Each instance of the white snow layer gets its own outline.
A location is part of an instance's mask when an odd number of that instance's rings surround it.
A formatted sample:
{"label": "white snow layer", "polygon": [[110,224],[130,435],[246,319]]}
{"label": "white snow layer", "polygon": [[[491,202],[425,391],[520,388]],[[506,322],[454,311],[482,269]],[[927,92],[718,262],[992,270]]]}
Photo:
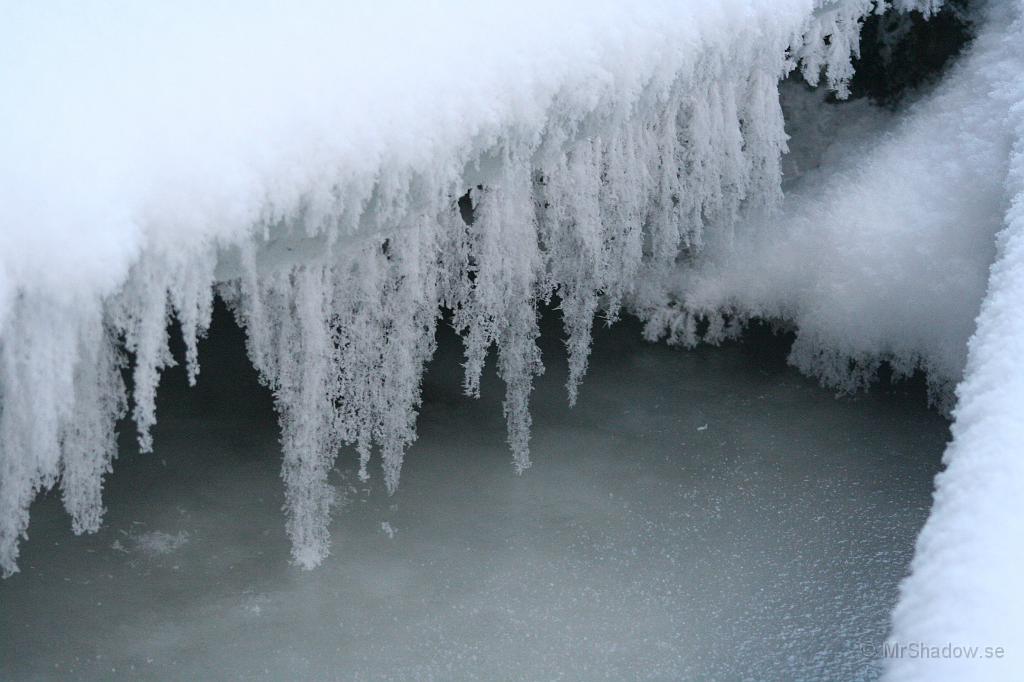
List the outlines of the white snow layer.
{"label": "white snow layer", "polygon": [[[183,327],[191,382],[198,373],[196,346],[209,324],[214,286],[229,301],[247,332],[250,357],[274,395],[281,419],[287,523],[297,563],[313,567],[328,553],[331,492],[326,479],[340,444],[356,444],[365,476],[372,446],[378,446],[388,489],[396,487],[404,451],[414,439],[420,375],[431,354],[440,305],[451,309],[466,346],[466,392],[475,395],[488,349],[496,345],[514,466],[527,468],[531,379],[541,371],[535,306],[557,292],[563,302],[571,358],[570,401],[586,366],[592,317],[600,307],[611,318],[635,282],[672,264],[681,248],[700,245],[704,229],[730,223],[747,204],[770,205],[779,198],[779,156],[786,145],[776,83],[801,60],[807,75],[842,88],[869,0],[816,5],[812,0],[588,2],[398,3],[250,4],[242,15],[229,3],[56,3],[8,8],[0,37],[1,201],[5,207],[0,242],[0,569],[13,573],[32,498],[59,482],[76,531],[94,531],[100,522],[102,479],[116,453],[115,424],[129,406],[119,370],[132,360],[131,409],[143,451],[150,449],[159,371],[171,363],[166,326],[173,315]],[[463,221],[456,201],[471,187],[474,221]]]}
{"label": "white snow layer", "polygon": [[[975,331],[970,340],[965,378],[958,388],[952,441],[944,456],[945,469],[937,478],[933,510],[919,537],[910,577],[903,583],[889,646],[928,647],[939,656],[893,656],[888,662],[887,678],[894,681],[1019,680],[1024,662],[1024,630],[1020,615],[1024,610],[1024,590],[1020,589],[1021,568],[1024,564],[1024,354],[1024,50],[1024,7],[1018,0],[992,5],[989,28],[979,37],[971,61],[987,81],[992,110],[990,123],[1007,130],[1014,139],[1005,190],[1010,198],[1004,227],[997,237],[998,250]],[[962,648],[960,657],[948,658],[950,646]],[[976,176],[971,188],[987,180]]]}
{"label": "white snow layer", "polygon": [[[0,35],[0,200],[5,208],[0,231],[0,570],[13,573],[33,497],[59,482],[76,531],[95,531],[102,518],[101,485],[116,453],[115,425],[129,408],[148,451],[160,370],[171,363],[166,326],[172,316],[182,325],[191,382],[198,374],[196,346],[209,324],[214,287],[229,301],[247,332],[250,357],[274,395],[281,419],[288,529],[298,564],[314,567],[328,553],[331,494],[326,477],[340,444],[355,443],[364,467],[376,445],[389,490],[397,485],[403,452],[414,439],[420,375],[431,352],[440,305],[450,309],[466,344],[466,391],[476,395],[487,350],[496,345],[499,371],[507,386],[505,410],[516,469],[528,467],[529,394],[540,365],[535,305],[557,292],[564,310],[571,359],[570,400],[585,369],[594,312],[613,318],[639,282],[659,280],[683,249],[691,252],[753,207],[772,207],[780,197],[779,157],[786,145],[776,83],[799,63],[812,81],[823,71],[831,86],[843,91],[862,16],[876,8],[872,0],[724,0],[715,3],[669,2],[522,2],[501,8],[481,3],[303,3],[299,8],[252,2],[241,15],[231,3],[52,3],[7,7]],[[474,221],[463,221],[456,201],[471,187]],[[934,3],[902,0],[896,5],[932,11]],[[131,361],[131,402],[120,373]]]}

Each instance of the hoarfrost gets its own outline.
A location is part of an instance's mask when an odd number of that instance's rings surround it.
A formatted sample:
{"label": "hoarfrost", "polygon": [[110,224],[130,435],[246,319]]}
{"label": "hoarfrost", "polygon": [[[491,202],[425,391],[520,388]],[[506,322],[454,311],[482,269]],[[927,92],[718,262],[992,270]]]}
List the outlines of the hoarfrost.
{"label": "hoarfrost", "polygon": [[728,240],[717,235],[700,255],[681,264],[672,276],[643,282],[636,309],[645,320],[647,337],[690,347],[702,340],[716,344],[735,336],[750,319],[770,320],[797,333],[788,361],[798,369],[843,392],[863,391],[876,377],[880,364],[887,361],[897,377],[907,377],[920,370],[926,374],[930,401],[947,413],[955,403],[954,388],[963,376],[968,343],[984,293],[1007,198],[1004,184],[1013,135],[1003,123],[1013,105],[1001,88],[1007,57],[985,38],[967,52],[940,83],[896,115],[863,103],[843,104],[842,122],[809,111],[808,98],[820,112],[821,97],[797,84],[786,84],[784,91],[800,136],[823,146],[816,159],[810,150],[798,147],[788,165],[787,197],[773,216],[741,220]]}
{"label": "hoarfrost", "polygon": [[[13,573],[33,497],[60,480],[76,532],[95,530],[100,522],[102,478],[116,453],[114,427],[128,406],[119,370],[128,356],[132,362],[131,407],[142,451],[150,450],[159,372],[171,364],[167,322],[177,320],[184,336],[188,381],[199,374],[197,344],[208,328],[215,286],[246,330],[249,357],[274,396],[280,419],[288,532],[297,564],[315,567],[329,552],[330,470],[341,445],[354,444],[364,480],[377,447],[388,491],[397,488],[404,453],[414,440],[421,379],[443,305],[465,342],[465,392],[477,396],[488,350],[495,346],[515,470],[529,467],[530,391],[542,368],[536,304],[558,296],[570,353],[569,402],[586,370],[594,313],[613,321],[639,284],[666,278],[680,253],[694,254],[711,234],[728,235],[747,210],[771,208],[780,200],[779,156],[786,146],[776,83],[802,60],[804,73],[842,91],[861,18],[875,6],[862,0],[828,3],[776,1],[662,4],[521,3],[511,18],[483,7],[441,7],[428,14],[381,6],[377,17],[327,5],[284,16],[256,5],[243,45],[231,51],[235,12],[211,3],[206,22],[165,12],[125,9],[111,25],[124,33],[84,32],[72,13],[46,18],[21,9],[9,21],[3,62],[21,50],[40,73],[4,73],[19,109],[3,108],[4,129],[26,132],[5,144],[4,203],[9,208],[0,244],[0,568]],[[452,38],[423,46],[414,62],[379,52],[396,30],[419,42],[425,34]],[[69,107],[64,97],[92,103],[72,125],[45,123]],[[61,30],[74,33],[62,52],[38,53]],[[355,25],[363,31],[351,44],[330,32]],[[61,78],[70,88],[37,89],[36,78]],[[469,187],[473,219],[464,221],[458,202]],[[467,21],[481,30],[453,38],[451,28]],[[175,57],[185,43],[210,60]],[[385,111],[351,107],[351,101],[381,102]],[[488,39],[486,27],[501,28],[506,41]],[[694,333],[689,321],[678,330],[688,340]],[[120,78],[95,78],[118,68]]]}

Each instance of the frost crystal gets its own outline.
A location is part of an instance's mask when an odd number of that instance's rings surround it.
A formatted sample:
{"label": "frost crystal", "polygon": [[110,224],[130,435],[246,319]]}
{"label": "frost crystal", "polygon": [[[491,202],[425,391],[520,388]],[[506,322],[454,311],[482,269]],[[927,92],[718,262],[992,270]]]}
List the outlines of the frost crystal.
{"label": "frost crystal", "polygon": [[[242,44],[229,43],[236,14],[211,7],[204,22],[154,9],[124,9],[115,22],[128,46],[101,34],[81,33],[73,15],[54,25],[25,9],[14,13],[2,49],[32,54],[43,78],[59,74],[69,88],[45,88],[6,72],[5,130],[25,129],[3,154],[16,170],[1,176],[8,222],[0,239],[0,568],[12,574],[34,496],[60,481],[75,531],[95,531],[100,521],[102,480],[115,454],[114,427],[129,405],[119,369],[131,362],[131,410],[143,452],[150,449],[160,371],[171,364],[167,322],[177,320],[185,338],[188,380],[199,374],[197,344],[209,325],[215,287],[246,330],[249,357],[275,398],[280,420],[288,532],[297,564],[314,567],[328,554],[330,509],[335,497],[327,477],[342,444],[355,445],[364,479],[376,448],[386,488],[396,490],[405,451],[414,440],[421,379],[443,306],[465,341],[465,392],[478,396],[484,362],[494,346],[515,470],[528,468],[531,384],[541,371],[537,303],[558,298],[571,362],[567,396],[572,404],[586,369],[594,315],[610,321],[671,272],[679,255],[699,252],[709,235],[728,235],[745,211],[775,207],[781,197],[779,157],[786,145],[776,84],[799,62],[810,81],[820,74],[842,93],[861,20],[875,5],[865,1],[762,0],[706,8],[704,3],[520,3],[509,17],[482,6],[440,8],[428,14],[381,6],[379,18],[331,3],[283,17],[256,6]],[[404,62],[383,47],[395,34],[450,38],[398,52],[417,56]],[[48,116],[73,107],[83,115],[64,126],[50,126]],[[208,59],[162,54],[184,44]],[[674,331],[689,343],[694,333],[692,318]],[[361,29],[351,41],[333,33],[351,25]],[[122,70],[117,78],[94,79],[110,65]],[[74,32],[75,40],[52,40],[61,30]],[[68,51],[38,51],[58,42]],[[475,29],[450,36],[453,25]]]}

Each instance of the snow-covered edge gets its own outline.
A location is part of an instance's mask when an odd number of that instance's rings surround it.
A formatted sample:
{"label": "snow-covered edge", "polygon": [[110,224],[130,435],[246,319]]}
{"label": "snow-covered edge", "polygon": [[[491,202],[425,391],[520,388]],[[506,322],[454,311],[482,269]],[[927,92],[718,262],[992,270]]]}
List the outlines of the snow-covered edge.
{"label": "snow-covered edge", "polygon": [[[380,447],[388,490],[396,487],[404,451],[414,439],[420,375],[431,354],[440,305],[451,309],[466,343],[466,392],[474,396],[488,348],[497,345],[499,372],[507,385],[505,411],[516,470],[528,468],[529,398],[533,377],[543,370],[537,347],[537,304],[557,293],[563,305],[570,356],[569,401],[585,369],[594,312],[614,318],[626,293],[637,281],[658,276],[685,249],[699,249],[705,229],[726,229],[748,205],[769,206],[779,200],[779,156],[786,147],[776,83],[800,62],[813,81],[822,70],[831,86],[841,90],[856,51],[860,20],[875,8],[872,0],[854,0],[817,7],[802,24],[776,34],[739,29],[728,44],[709,48],[683,71],[652,76],[644,91],[594,103],[588,111],[553,103],[541,137],[523,136],[513,129],[486,144],[473,169],[454,169],[439,178],[412,175],[343,187],[333,201],[300,205],[300,217],[270,213],[255,228],[255,238],[238,243],[203,243],[144,252],[117,293],[102,300],[68,301],[20,290],[5,311],[0,342],[0,568],[5,576],[17,571],[18,543],[27,534],[29,505],[38,493],[59,483],[76,532],[97,530],[102,517],[101,484],[116,454],[115,426],[130,405],[120,371],[133,356],[131,409],[143,451],[151,449],[158,374],[171,363],[166,329],[172,317],[180,323],[186,343],[189,381],[198,376],[197,343],[209,326],[215,285],[231,304],[247,333],[250,357],[274,395],[281,420],[287,523],[296,562],[312,568],[328,553],[330,493],[326,476],[341,443],[356,444],[364,475],[372,446]],[[463,222],[456,200],[478,175],[487,181],[472,192],[475,221]],[[288,263],[265,255],[283,249],[304,254]],[[317,226],[310,234],[297,234],[291,223]],[[356,236],[338,226],[360,225]]]}
{"label": "snow-covered edge", "polygon": [[1009,28],[1000,36],[1007,54],[1018,57],[1001,65],[1002,86],[998,95],[1016,103],[1010,110],[1010,126],[1016,139],[1006,185],[1011,201],[1003,230],[998,237],[998,256],[990,272],[989,285],[970,344],[965,378],[957,388],[958,402],[954,411],[953,438],[944,455],[945,470],[937,476],[933,509],[919,537],[909,577],[902,583],[900,599],[893,615],[893,631],[885,647],[887,681],[1020,680],[1024,648],[1024,628],[1020,620],[1024,607],[1024,590],[1020,590],[1021,568],[1024,564],[1024,318],[1020,305],[1024,300],[1024,74],[1019,65],[1024,56],[1019,43],[1024,30],[1024,7],[1016,1],[993,7],[994,20]]}

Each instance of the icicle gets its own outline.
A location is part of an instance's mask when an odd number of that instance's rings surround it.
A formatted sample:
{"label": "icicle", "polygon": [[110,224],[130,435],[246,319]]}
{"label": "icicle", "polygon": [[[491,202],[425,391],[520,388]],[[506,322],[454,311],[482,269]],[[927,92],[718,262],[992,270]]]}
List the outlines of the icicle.
{"label": "icicle", "polygon": [[319,564],[329,551],[329,514],[334,494],[326,478],[340,443],[335,429],[334,413],[338,382],[334,375],[336,346],[330,325],[330,317],[333,304],[329,269],[324,266],[302,266],[280,273],[258,273],[251,255],[243,253],[243,277],[231,303],[247,332],[249,353],[262,381],[273,390],[281,424],[283,457],[282,476],[285,486],[286,529],[291,540],[293,559],[302,567],[311,568]]}
{"label": "icicle", "polygon": [[60,472],[60,447],[59,434],[74,412],[74,370],[78,355],[77,329],[67,321],[80,319],[76,311],[67,306],[53,304],[46,306],[32,305],[26,297],[19,297],[13,305],[7,333],[0,342],[0,569],[5,577],[17,571],[18,540],[26,536],[29,506],[38,491],[52,487]]}
{"label": "icicle", "polygon": [[641,266],[643,254],[643,217],[652,195],[653,181],[649,167],[642,161],[653,145],[647,128],[637,121],[626,123],[620,134],[611,138],[604,151],[603,176],[603,187],[599,196],[603,234],[601,261],[602,272],[601,285],[605,297],[604,308],[607,324],[617,320],[624,296],[631,290]]}
{"label": "icicle", "polygon": [[331,427],[336,382],[332,378],[334,345],[327,317],[331,309],[326,269],[314,266],[297,268],[283,283],[281,295],[285,297],[288,312],[280,321],[280,350],[276,397],[281,419],[283,456],[282,476],[285,486],[286,529],[292,542],[292,556],[301,567],[310,568],[318,565],[327,554],[330,543],[328,525],[333,493],[327,479],[339,444]]}
{"label": "icicle", "polygon": [[476,210],[471,232],[471,252],[476,264],[475,278],[468,302],[456,315],[456,329],[465,329],[466,367],[465,389],[468,395],[479,395],[480,377],[488,348],[497,343],[499,373],[506,385],[504,408],[515,466],[518,472],[530,466],[528,447],[530,423],[528,401],[532,386],[532,378],[543,371],[536,340],[539,335],[536,306],[543,293],[537,283],[542,282],[543,262],[538,244],[529,166],[512,152],[505,152],[502,174],[492,186],[472,193]]}
{"label": "icicle", "polygon": [[[934,16],[945,4],[944,0],[893,0],[893,7],[901,12],[920,11],[926,19]],[[880,2],[880,6],[885,4]]]}
{"label": "icicle", "polygon": [[678,123],[681,117],[699,129],[704,126],[693,121],[701,115],[699,105],[696,111],[683,112],[680,94],[675,93],[657,119],[657,144],[651,161],[658,179],[658,190],[656,199],[651,207],[650,222],[650,236],[652,257],[655,264],[670,265],[677,255],[683,231],[688,226],[699,225],[700,216],[691,203],[686,203],[691,197],[692,188],[683,188],[681,175],[684,169],[683,152],[680,146]]}
{"label": "icicle", "polygon": [[198,341],[206,335],[212,317],[214,272],[216,264],[216,252],[212,249],[203,249],[175,268],[171,278],[171,284],[168,290],[175,315],[179,323],[186,348],[186,365],[187,379],[190,386],[195,386],[199,372],[198,355]]}
{"label": "icicle", "polygon": [[578,386],[585,372],[590,349],[592,322],[598,307],[603,242],[600,200],[602,163],[600,140],[588,139],[580,142],[567,154],[562,154],[557,166],[546,169],[543,173],[545,180],[541,188],[545,208],[541,225],[549,276],[556,283],[563,318],[569,362],[569,376],[566,384],[570,406],[576,403]]}
{"label": "icicle", "polygon": [[838,349],[829,348],[805,330],[801,330],[794,343],[787,362],[806,374],[816,377],[822,385],[850,394],[866,390],[877,375],[882,359],[876,355],[861,354],[853,356]]}
{"label": "icicle", "polygon": [[782,175],[780,161],[782,155],[788,152],[783,113],[779,99],[777,76],[763,69],[756,69],[747,82],[746,95],[739,115],[742,122],[743,145],[749,164],[749,176],[746,196],[749,207],[755,210],[772,210],[782,202],[782,192],[779,180]]}
{"label": "icicle", "polygon": [[125,389],[120,372],[123,362],[112,331],[97,315],[84,321],[78,345],[80,357],[75,369],[74,388],[74,414],[61,430],[63,462],[61,476],[64,506],[72,519],[72,528],[75,533],[98,531],[103,516],[102,493],[103,476],[110,472],[117,450],[116,423],[125,413],[127,406]]}
{"label": "icicle", "polygon": [[160,371],[175,364],[169,349],[167,329],[169,323],[168,284],[164,263],[156,259],[151,259],[136,265],[128,282],[111,307],[111,314],[114,325],[124,336],[125,346],[134,356],[132,395],[134,406],[132,412],[138,431],[138,442],[142,452],[152,451],[151,427],[156,423],[155,401]]}
{"label": "icicle", "polygon": [[[852,59],[860,55],[859,35],[863,19],[875,10],[875,0],[844,0],[846,1],[827,5],[817,11],[796,47],[795,54],[800,63],[802,76],[812,85],[818,85],[823,71],[828,86],[841,100],[849,96],[848,83],[853,74]],[[928,4],[930,0],[924,0],[924,4]]]}
{"label": "icicle", "polygon": [[338,354],[339,399],[335,416],[335,428],[343,441],[355,445],[359,456],[359,478],[364,481],[369,479],[368,467],[375,435],[378,429],[376,406],[379,402],[377,382],[383,373],[380,339],[383,331],[380,307],[374,303],[383,289],[386,264],[383,254],[383,243],[375,240],[369,247],[361,250],[358,259],[334,267],[335,314],[334,321]]}
{"label": "icicle", "polygon": [[389,251],[390,271],[387,283],[381,294],[384,325],[381,342],[383,351],[382,400],[378,407],[380,426],[378,439],[381,444],[385,485],[390,494],[397,488],[405,451],[416,438],[415,425],[420,399],[420,381],[426,363],[434,353],[436,325],[439,316],[437,284],[437,226],[435,221],[422,215],[415,226],[406,232],[407,239],[397,240]]}
{"label": "icicle", "polygon": [[245,274],[237,290],[229,293],[239,319],[247,329],[251,357],[265,383],[273,390],[282,426],[283,476],[286,489],[287,530],[292,541],[294,561],[305,568],[316,566],[326,557],[330,546],[328,527],[333,494],[327,476],[342,443],[355,444],[360,460],[360,478],[367,479],[372,445],[380,445],[386,488],[392,493],[397,486],[405,450],[415,439],[416,412],[420,402],[420,380],[426,362],[433,353],[436,322],[439,313],[438,222],[427,216],[419,216],[415,224],[403,230],[401,239],[381,238],[367,240],[349,253],[320,265],[298,265],[282,273],[258,273],[253,258],[243,255]]}

